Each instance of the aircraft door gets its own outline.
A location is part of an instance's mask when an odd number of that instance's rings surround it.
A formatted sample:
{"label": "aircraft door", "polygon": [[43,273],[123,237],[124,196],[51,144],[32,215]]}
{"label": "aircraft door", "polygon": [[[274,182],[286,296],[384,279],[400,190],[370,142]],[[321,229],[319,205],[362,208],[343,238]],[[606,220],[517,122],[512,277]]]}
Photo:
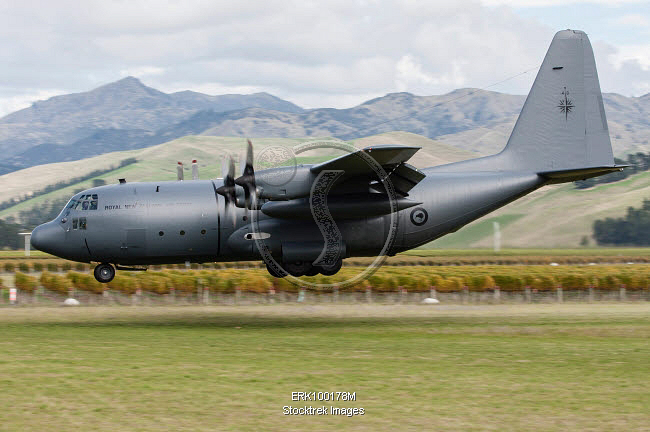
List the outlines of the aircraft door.
{"label": "aircraft door", "polygon": [[146,233],[146,229],[140,228],[133,229],[124,229],[122,236],[122,240],[121,251],[124,257],[143,257],[147,255]]}

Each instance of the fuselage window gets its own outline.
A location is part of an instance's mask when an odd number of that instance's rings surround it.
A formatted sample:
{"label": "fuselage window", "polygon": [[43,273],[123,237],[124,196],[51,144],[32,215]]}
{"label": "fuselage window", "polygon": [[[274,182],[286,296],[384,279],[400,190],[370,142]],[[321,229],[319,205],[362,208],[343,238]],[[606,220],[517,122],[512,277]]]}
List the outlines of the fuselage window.
{"label": "fuselage window", "polygon": [[89,206],[89,202],[87,201],[83,201],[82,208],[82,210],[88,210]]}
{"label": "fuselage window", "polygon": [[78,228],[78,218],[73,218],[72,222],[72,226],[73,230],[77,230]]}
{"label": "fuselage window", "polygon": [[97,210],[98,204],[97,200],[95,199],[90,202],[90,210]]}
{"label": "fuselage window", "polygon": [[79,229],[84,230],[86,230],[86,219],[85,217],[83,218],[79,218]]}

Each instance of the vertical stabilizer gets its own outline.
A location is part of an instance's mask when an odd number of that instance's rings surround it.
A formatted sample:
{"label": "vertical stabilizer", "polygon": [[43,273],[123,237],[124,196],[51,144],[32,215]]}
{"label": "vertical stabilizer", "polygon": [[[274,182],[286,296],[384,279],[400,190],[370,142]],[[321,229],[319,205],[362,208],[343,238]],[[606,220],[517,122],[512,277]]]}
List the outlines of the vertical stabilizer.
{"label": "vertical stabilizer", "polygon": [[584,32],[576,30],[565,30],[556,33],[506,146],[499,159],[506,165],[501,169],[523,170],[541,172],[579,169],[583,168],[614,165],[611,143],[592,49],[588,37]]}

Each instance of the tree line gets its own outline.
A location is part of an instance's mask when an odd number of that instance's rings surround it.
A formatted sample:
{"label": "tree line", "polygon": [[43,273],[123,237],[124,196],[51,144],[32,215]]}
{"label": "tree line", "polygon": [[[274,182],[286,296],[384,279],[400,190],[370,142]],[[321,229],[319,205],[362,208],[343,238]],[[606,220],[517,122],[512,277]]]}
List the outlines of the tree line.
{"label": "tree line", "polygon": [[650,246],[650,199],[645,199],[641,208],[637,209],[632,207],[628,207],[626,216],[619,218],[608,218],[595,221],[593,227],[593,236],[597,243],[601,245],[621,245]]}

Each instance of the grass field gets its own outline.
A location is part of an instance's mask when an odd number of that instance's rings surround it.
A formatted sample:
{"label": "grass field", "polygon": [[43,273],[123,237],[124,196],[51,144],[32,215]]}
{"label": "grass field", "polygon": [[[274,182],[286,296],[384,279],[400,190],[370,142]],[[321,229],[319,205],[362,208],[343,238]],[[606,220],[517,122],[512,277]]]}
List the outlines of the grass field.
{"label": "grass field", "polygon": [[[650,379],[650,304],[483,306],[299,306],[139,308],[0,308],[0,367],[0,430],[323,430],[328,429],[361,430],[646,430],[650,423],[648,383]],[[364,407],[364,416],[283,416],[282,406],[310,406]],[[356,402],[302,402],[290,400],[292,391],[356,392]]]}

